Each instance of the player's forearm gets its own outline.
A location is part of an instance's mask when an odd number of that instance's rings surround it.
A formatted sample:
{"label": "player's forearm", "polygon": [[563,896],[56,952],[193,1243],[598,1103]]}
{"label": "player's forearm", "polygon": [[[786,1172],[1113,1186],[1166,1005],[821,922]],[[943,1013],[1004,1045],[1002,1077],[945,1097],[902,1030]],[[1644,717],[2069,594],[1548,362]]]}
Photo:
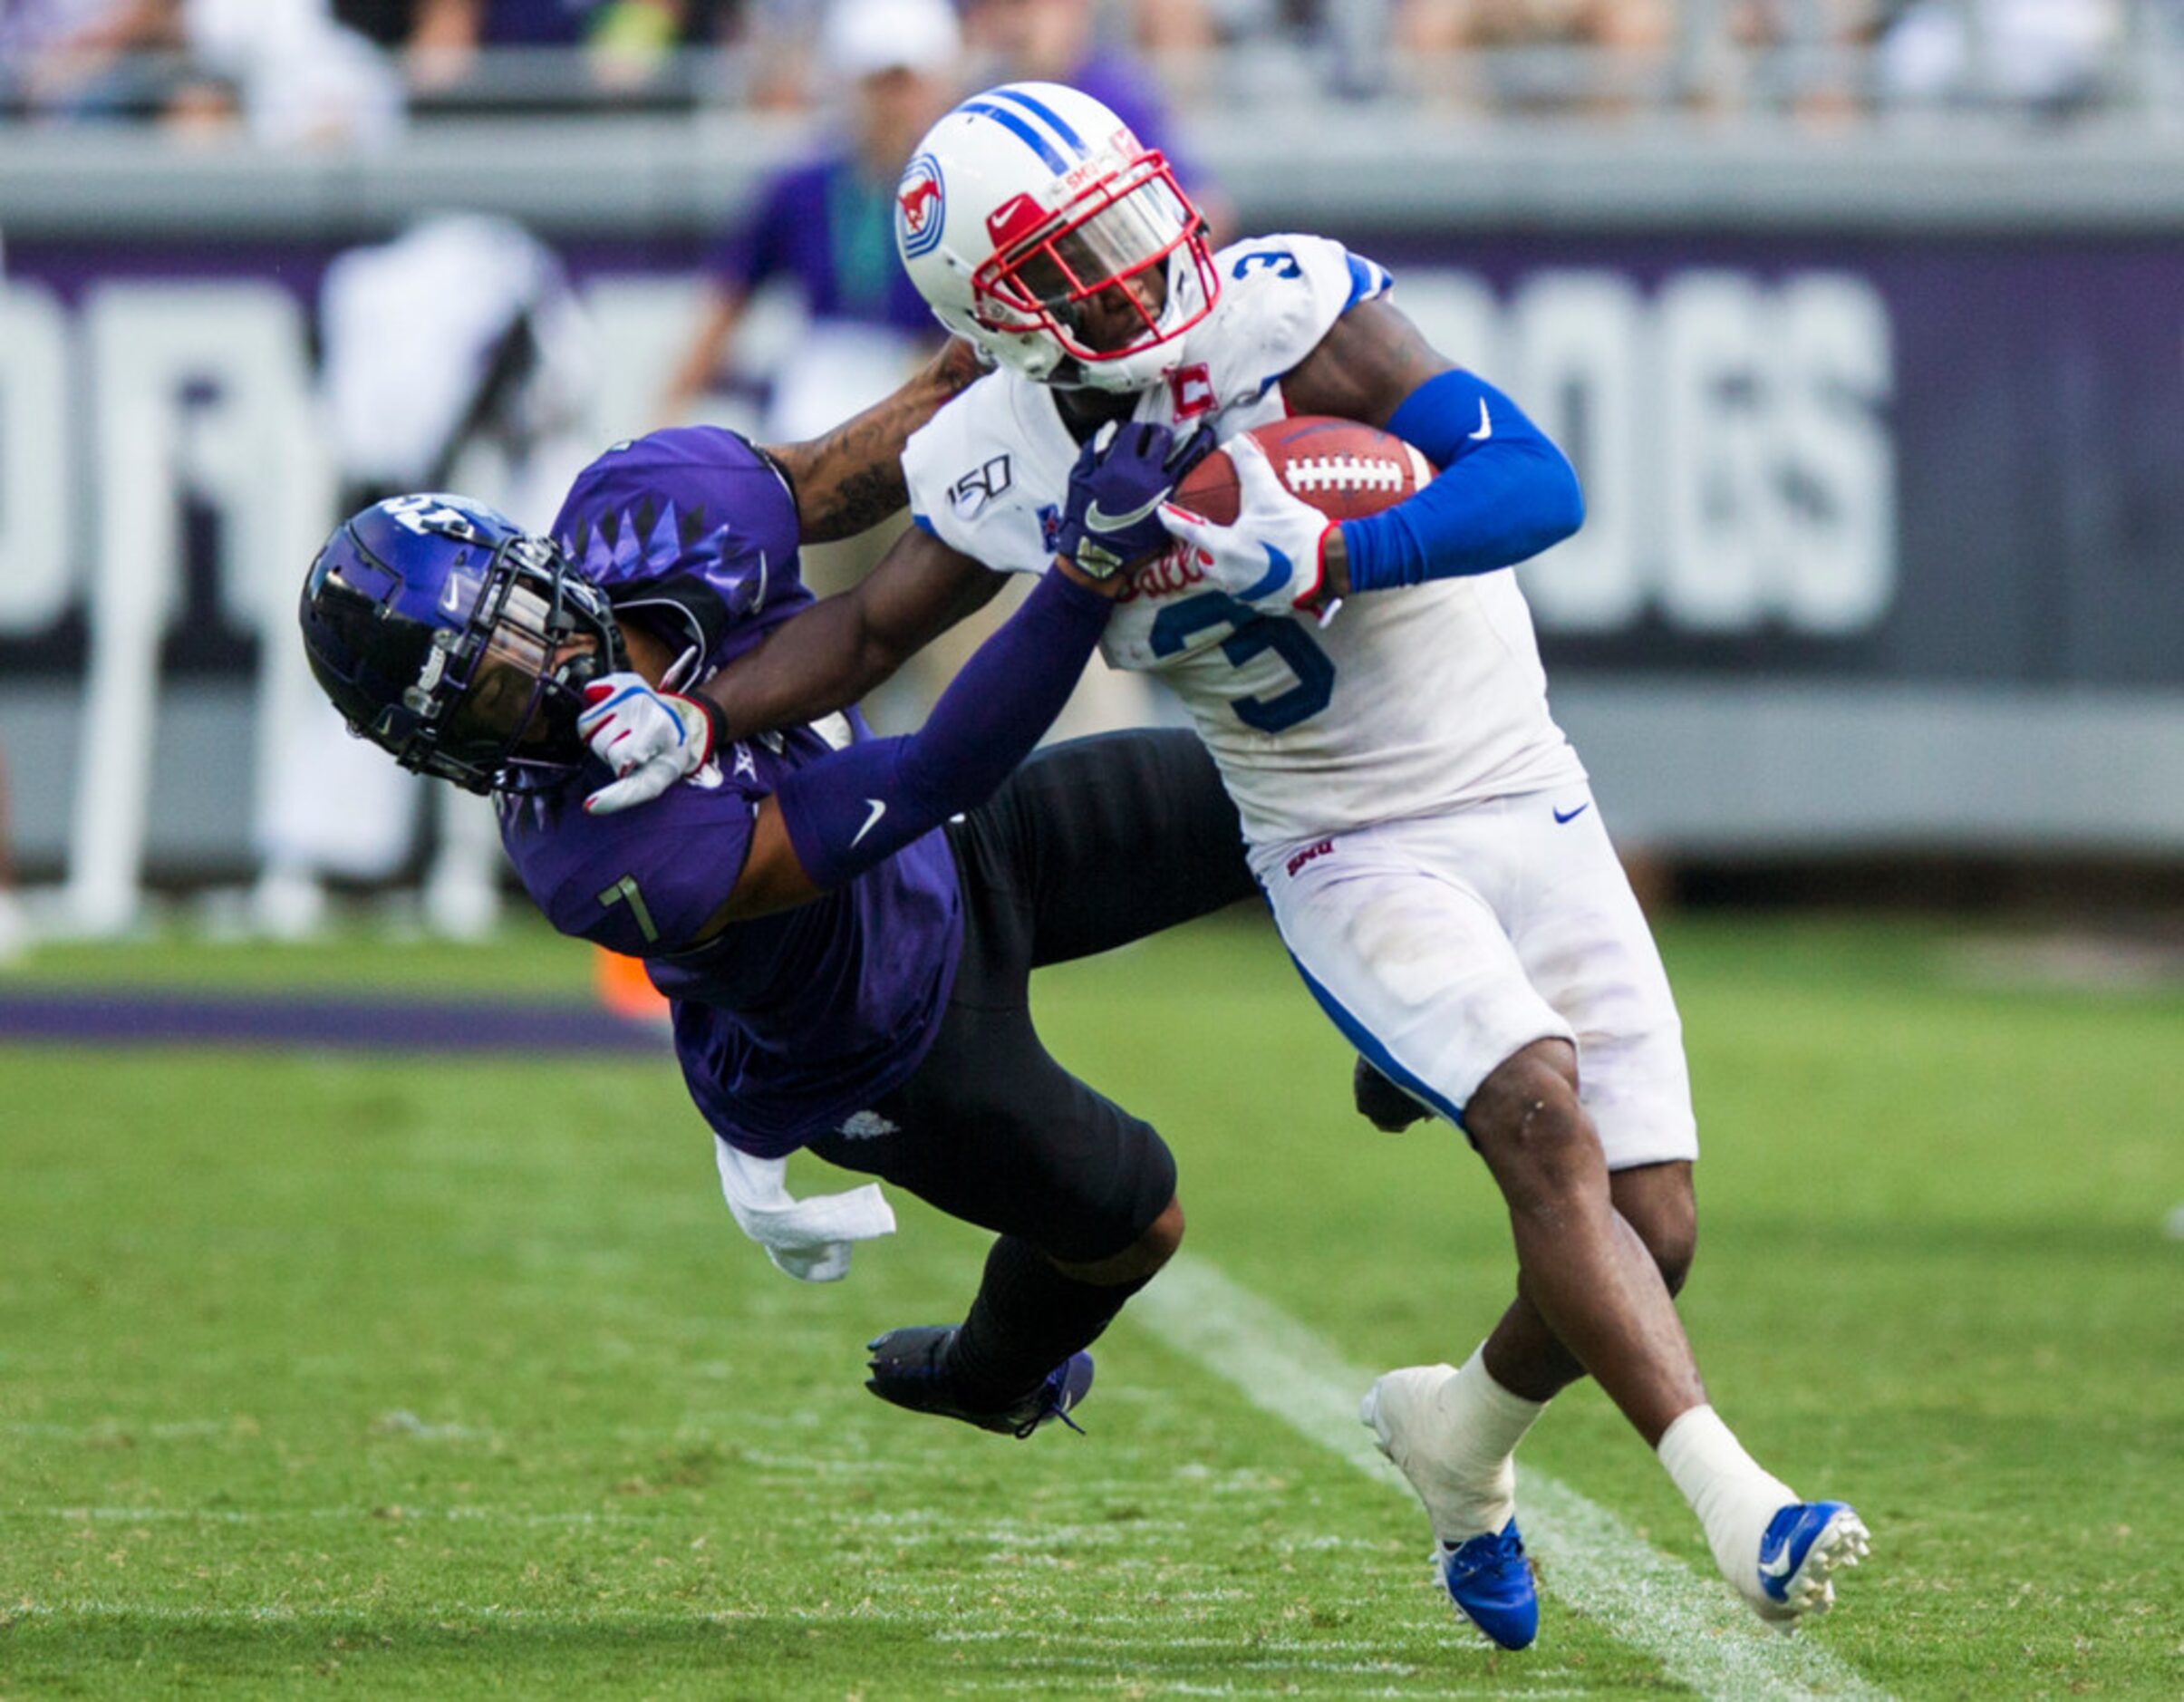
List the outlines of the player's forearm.
{"label": "player's forearm", "polygon": [[952,340],[924,368],[890,395],[818,439],[768,450],[787,474],[797,499],[801,539],[807,543],[835,541],[861,533],[903,508],[908,498],[899,458],[908,439],[949,400],[980,375],[975,354],[967,343]]}
{"label": "player's forearm", "polygon": [[894,646],[868,628],[854,595],[826,598],[775,630],[764,643],[721,671],[690,695],[709,701],[721,711],[731,737],[807,724],[846,708],[890,677],[904,658]]}
{"label": "player's forearm", "polygon": [[1004,578],[914,527],[905,531],[863,582],[849,591],[824,600],[778,627],[761,646],[733,662],[704,684],[701,694],[720,708],[737,736],[804,723],[847,706],[885,680],[933,639],[991,600]]}
{"label": "player's forearm", "polygon": [[778,795],[783,819],[801,867],[822,889],[839,885],[957,814],[981,804],[1031,750],[1066,703],[1107,621],[1116,584],[1096,586],[1072,568],[1058,563],[1001,627],[981,645],[941,697],[922,730],[908,737],[870,740],[836,752],[787,778]]}
{"label": "player's forearm", "polygon": [[1415,497],[1374,517],[1344,522],[1326,540],[1322,557],[1330,596],[1493,571],[1527,559],[1576,531],[1583,519],[1583,502],[1574,470],[1558,448],[1503,393],[1467,372],[1454,368],[1426,382],[1394,412],[1388,428],[1435,461],[1442,472]]}
{"label": "player's forearm", "polygon": [[1105,624],[1121,582],[1093,583],[1068,564],[1058,564],[1006,624],[974,654],[917,735],[864,740],[797,772],[759,808],[748,856],[729,902],[710,920],[701,937],[710,937],[730,923],[808,902],[873,866],[952,816],[982,801],[1031,749],[1066,701]]}

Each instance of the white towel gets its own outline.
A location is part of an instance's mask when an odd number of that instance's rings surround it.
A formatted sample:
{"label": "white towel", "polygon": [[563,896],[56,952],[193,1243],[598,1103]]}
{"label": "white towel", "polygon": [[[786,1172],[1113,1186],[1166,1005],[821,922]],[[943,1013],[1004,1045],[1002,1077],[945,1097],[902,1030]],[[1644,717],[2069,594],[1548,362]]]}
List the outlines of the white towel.
{"label": "white towel", "polygon": [[893,1213],[877,1184],[868,1184],[849,1191],[797,1200],[785,1187],[786,1160],[759,1158],[744,1153],[716,1136],[716,1156],[726,1201],[740,1229],[761,1246],[776,1266],[791,1276],[807,1281],[836,1281],[846,1275],[853,1243],[893,1233],[896,1225]]}

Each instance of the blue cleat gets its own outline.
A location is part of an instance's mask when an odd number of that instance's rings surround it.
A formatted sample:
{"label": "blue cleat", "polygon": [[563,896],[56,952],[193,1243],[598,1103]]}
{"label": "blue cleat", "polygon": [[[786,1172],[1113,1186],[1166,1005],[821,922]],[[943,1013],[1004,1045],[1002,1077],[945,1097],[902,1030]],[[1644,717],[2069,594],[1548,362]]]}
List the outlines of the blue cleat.
{"label": "blue cleat", "polygon": [[[1451,1462],[1440,1404],[1457,1371],[1443,1364],[1399,1368],[1378,1378],[1360,1402],[1359,1417],[1373,1432],[1377,1445],[1417,1494],[1436,1532],[1476,1532],[1497,1513],[1481,1515],[1483,1508],[1509,1508],[1514,1487],[1513,1472],[1506,1461],[1483,1483]],[[1501,1528],[1458,1538],[1440,1538],[1435,1552],[1436,1571],[1456,1609],[1498,1647],[1512,1650],[1531,1646],[1538,1630],[1538,1600],[1532,1575],[1514,1516],[1507,1514]]]}
{"label": "blue cleat", "polygon": [[1854,1567],[1870,1550],[1870,1533],[1853,1509],[1841,1502],[1793,1503],[1778,1510],[1768,1524],[1760,1542],[1757,1580],[1761,1599],[1754,1602],[1764,1617],[1778,1624],[1790,1624],[1802,1614],[1825,1612],[1834,1604],[1831,1574],[1839,1567]]}
{"label": "blue cleat", "polygon": [[867,1389],[879,1397],[912,1410],[956,1418],[990,1431],[1025,1438],[1049,1421],[1058,1419],[1071,1430],[1082,1430],[1068,1415],[1087,1395],[1095,1375],[1092,1357],[1082,1349],[1070,1355],[1023,1398],[1000,1409],[967,1407],[955,1390],[946,1365],[947,1349],[955,1333],[955,1326],[922,1326],[894,1329],[869,1342]]}
{"label": "blue cleat", "polygon": [[1493,1643],[1506,1650],[1521,1650],[1534,1642],[1538,1629],[1538,1597],[1530,1564],[1513,1516],[1500,1533],[1483,1533],[1454,1546],[1443,1542],[1437,1562],[1441,1576],[1454,1606]]}

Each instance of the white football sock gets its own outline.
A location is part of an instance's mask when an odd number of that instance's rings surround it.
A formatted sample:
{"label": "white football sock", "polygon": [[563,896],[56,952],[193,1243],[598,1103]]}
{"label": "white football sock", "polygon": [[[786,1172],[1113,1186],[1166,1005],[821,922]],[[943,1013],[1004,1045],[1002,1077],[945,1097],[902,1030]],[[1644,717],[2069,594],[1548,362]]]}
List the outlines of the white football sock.
{"label": "white football sock", "polygon": [[1755,1463],[1709,1405],[1701,1405],[1679,1416],[1665,1432],[1657,1450],[1660,1460],[1698,1517],[1722,1574],[1750,1600],[1764,1600],[1757,1571],[1760,1542],[1774,1513],[1800,1499],[1793,1491]]}
{"label": "white football sock", "polygon": [[1500,1386],[1486,1369],[1479,1350],[1458,1370],[1442,1366],[1389,1374],[1410,1384],[1407,1388],[1387,1390],[1389,1404],[1405,1397],[1396,1460],[1425,1504],[1436,1538],[1453,1546],[1478,1534],[1503,1530],[1514,1513],[1513,1450],[1544,1409],[1545,1403],[1523,1399]]}

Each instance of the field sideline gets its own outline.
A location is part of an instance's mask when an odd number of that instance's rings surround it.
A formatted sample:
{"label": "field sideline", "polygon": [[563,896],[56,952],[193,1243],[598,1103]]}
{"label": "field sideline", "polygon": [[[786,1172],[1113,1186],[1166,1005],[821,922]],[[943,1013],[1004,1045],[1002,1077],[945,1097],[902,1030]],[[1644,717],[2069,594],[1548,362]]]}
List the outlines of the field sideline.
{"label": "field sideline", "polygon": [[[1686,1018],[1706,1145],[1701,1254],[1685,1307],[1719,1406],[1765,1460],[1804,1490],[1852,1499],[1875,1529],[1877,1554],[1842,1586],[1843,1610],[1797,1643],[1745,1638],[1674,1489],[1595,1391],[1573,1391],[1532,1437],[1546,1596],[1540,1648],[1498,1657],[1456,1625],[1426,1573],[1424,1521],[1341,1417],[1353,1376],[1466,1351],[1507,1296],[1508,1239],[1485,1176],[1445,1128],[1383,1136],[1348,1111],[1348,1058],[1262,926],[1227,919],[1043,978],[1042,1022],[1058,1055],[1158,1122],[1179,1151],[1192,1223],[1187,1262],[1104,1342],[1083,1438],[1050,1431],[1022,1446],[887,1409],[858,1388],[862,1340],[884,1326],[956,1316],[975,1274],[979,1237],[897,1195],[903,1227],[832,1288],[792,1284],[737,1235],[715,1193],[705,1137],[666,1059],[0,1045],[0,1698],[178,1695],[919,1697],[1872,1695],[2173,1697],[2184,1689],[2184,1252],[2161,1228],[2184,1190],[2175,1067],[2184,994],[2003,987],[1967,977],[1959,940],[1928,924],[1701,921],[1663,933]],[[524,929],[493,947],[85,948],[48,953],[0,991],[103,984],[582,997],[583,956]],[[1617,1590],[1634,1566],[1667,1594]]]}

